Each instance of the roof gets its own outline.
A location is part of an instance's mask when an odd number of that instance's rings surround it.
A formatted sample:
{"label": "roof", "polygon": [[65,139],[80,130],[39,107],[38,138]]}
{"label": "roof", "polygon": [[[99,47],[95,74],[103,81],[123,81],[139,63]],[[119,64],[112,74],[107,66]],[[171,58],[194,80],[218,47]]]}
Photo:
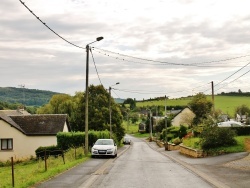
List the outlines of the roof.
{"label": "roof", "polygon": [[8,116],[4,113],[0,111],[0,118],[8,123],[13,127],[17,129],[26,135],[55,135],[59,132],[63,131],[65,123],[66,121],[69,130],[70,132],[69,122],[68,124],[67,114],[53,114],[33,115],[26,115]]}
{"label": "roof", "polygon": [[1,110],[0,112],[1,112],[7,115],[7,116],[16,115],[16,116],[19,115],[32,115],[30,113],[23,109],[19,109],[15,110]]}
{"label": "roof", "polygon": [[59,132],[63,131],[64,126],[66,121],[67,121],[67,115],[65,114],[49,114],[45,115],[40,115],[20,116],[10,116],[11,119],[21,127],[24,131],[26,135],[55,135]]}
{"label": "roof", "polygon": [[2,120],[6,122],[12,126],[10,127],[13,127],[22,132],[23,134],[24,132],[20,126],[13,121],[10,117],[5,114],[7,113],[4,113],[1,109],[0,114],[0,120]]}

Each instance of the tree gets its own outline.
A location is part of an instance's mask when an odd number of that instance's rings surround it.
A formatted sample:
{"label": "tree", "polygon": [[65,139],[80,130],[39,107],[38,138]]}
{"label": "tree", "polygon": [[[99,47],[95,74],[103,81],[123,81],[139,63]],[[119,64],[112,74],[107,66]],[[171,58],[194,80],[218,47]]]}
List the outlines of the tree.
{"label": "tree", "polygon": [[[69,119],[70,125],[73,131],[85,131],[85,93],[81,92],[76,92],[74,97],[68,95],[62,94],[53,96],[48,104],[38,109],[38,113],[47,113],[49,114],[60,113],[69,114]],[[89,120],[88,125],[90,130],[109,130],[110,126],[109,111],[109,98],[110,96],[103,86],[99,85],[97,86],[91,85],[89,88],[89,99],[88,97],[89,104],[88,108]],[[122,116],[118,103],[117,105],[111,96],[112,122],[112,130],[115,135],[117,139],[122,139],[125,133],[125,131],[121,125],[122,123]]]}
{"label": "tree", "polygon": [[243,122],[245,120],[242,119],[242,115],[245,115],[246,117],[246,119],[244,123],[249,124],[250,122],[249,116],[250,112],[250,108],[247,106],[243,104],[243,105],[237,107],[235,111],[235,117],[238,113],[241,117],[241,121]]}
{"label": "tree", "polygon": [[38,109],[37,113],[42,114],[68,114],[70,115],[72,110],[71,97],[70,95],[66,94],[55,94],[57,95],[53,95],[49,102],[49,104],[47,104],[42,107]]}
{"label": "tree", "polygon": [[135,98],[134,100],[131,98],[127,98],[123,103],[123,105],[128,104],[130,105],[130,110],[132,110],[136,108],[136,102]]}
{"label": "tree", "polygon": [[235,114],[244,115],[249,115],[250,113],[250,108],[244,104],[243,105],[236,107],[235,112]]}
{"label": "tree", "polygon": [[194,113],[195,114],[195,118],[193,120],[193,124],[196,125],[197,125],[202,122],[202,119],[206,119],[208,115],[212,114],[211,113],[211,111],[212,105],[213,105],[211,101],[207,100],[206,96],[202,93],[198,93],[198,94],[194,96],[192,100],[189,104],[189,105],[191,109]]}
{"label": "tree", "polygon": [[[88,108],[89,116],[89,123],[88,121],[89,130],[103,130],[110,129],[109,103],[109,99],[110,95],[102,85],[98,85],[98,86],[91,85],[89,88],[89,110]],[[75,106],[74,119],[72,119],[72,123],[73,123],[75,128],[82,131],[85,130],[85,95],[82,95],[78,93],[77,97],[75,99]],[[111,118],[112,126],[112,130],[115,135],[118,139],[120,139],[124,136],[125,132],[121,125],[122,123],[122,115],[118,103],[117,105],[112,97],[111,96],[111,100],[112,120]]]}

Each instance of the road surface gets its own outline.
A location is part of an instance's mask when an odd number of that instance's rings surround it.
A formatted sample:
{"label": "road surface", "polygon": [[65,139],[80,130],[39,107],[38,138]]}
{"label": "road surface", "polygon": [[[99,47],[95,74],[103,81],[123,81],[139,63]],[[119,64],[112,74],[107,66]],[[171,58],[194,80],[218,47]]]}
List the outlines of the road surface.
{"label": "road surface", "polygon": [[[105,188],[158,188],[173,187],[180,188],[184,187],[201,188],[208,188],[213,186],[200,177],[190,171],[184,167],[173,161],[167,157],[158,152],[154,150],[145,142],[139,139],[133,138],[131,136],[132,144],[125,153],[114,159],[109,159],[87,179],[84,183],[79,186],[82,188],[86,187]],[[92,159],[95,160],[104,160],[102,159]]]}

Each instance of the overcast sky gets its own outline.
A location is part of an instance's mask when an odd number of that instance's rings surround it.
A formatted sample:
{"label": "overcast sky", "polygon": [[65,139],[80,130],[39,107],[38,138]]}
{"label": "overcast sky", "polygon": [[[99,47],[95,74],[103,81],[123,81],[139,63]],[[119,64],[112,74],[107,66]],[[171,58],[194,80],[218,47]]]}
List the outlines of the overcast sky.
{"label": "overcast sky", "polygon": [[[244,92],[250,91],[250,64],[250,19],[250,0],[25,0],[25,5],[29,7],[43,22],[71,44],[64,41],[47,28],[22,5],[19,0],[1,0],[0,11],[0,87],[21,87],[65,93],[73,95],[78,91],[85,91],[86,65],[86,45],[96,40],[100,36],[104,36],[103,40],[89,45],[93,48],[89,60],[89,84],[98,85],[102,83],[105,88],[113,87],[112,96],[116,98],[126,98],[147,99],[166,95],[172,98],[177,98],[192,95],[198,92],[211,93],[211,84],[213,80],[216,93],[240,90]],[[119,81],[120,85],[112,86]]]}

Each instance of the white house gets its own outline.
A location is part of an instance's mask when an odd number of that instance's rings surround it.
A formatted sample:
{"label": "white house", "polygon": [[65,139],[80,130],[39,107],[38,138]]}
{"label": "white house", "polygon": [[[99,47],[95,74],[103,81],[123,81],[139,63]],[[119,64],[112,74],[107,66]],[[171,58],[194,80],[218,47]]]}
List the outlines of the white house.
{"label": "white house", "polygon": [[70,129],[66,114],[57,114],[35,115],[25,115],[13,112],[0,111],[0,161],[10,160],[11,156],[15,160],[24,160],[30,158],[31,156],[35,156],[35,151],[38,147],[42,146],[46,146],[57,145],[57,141],[56,134],[59,132],[69,132]]}
{"label": "white house", "polygon": [[195,116],[195,115],[191,110],[190,108],[186,107],[177,114],[176,115],[172,120],[172,125],[175,126],[179,126],[181,125],[188,126],[190,125],[192,121]]}

